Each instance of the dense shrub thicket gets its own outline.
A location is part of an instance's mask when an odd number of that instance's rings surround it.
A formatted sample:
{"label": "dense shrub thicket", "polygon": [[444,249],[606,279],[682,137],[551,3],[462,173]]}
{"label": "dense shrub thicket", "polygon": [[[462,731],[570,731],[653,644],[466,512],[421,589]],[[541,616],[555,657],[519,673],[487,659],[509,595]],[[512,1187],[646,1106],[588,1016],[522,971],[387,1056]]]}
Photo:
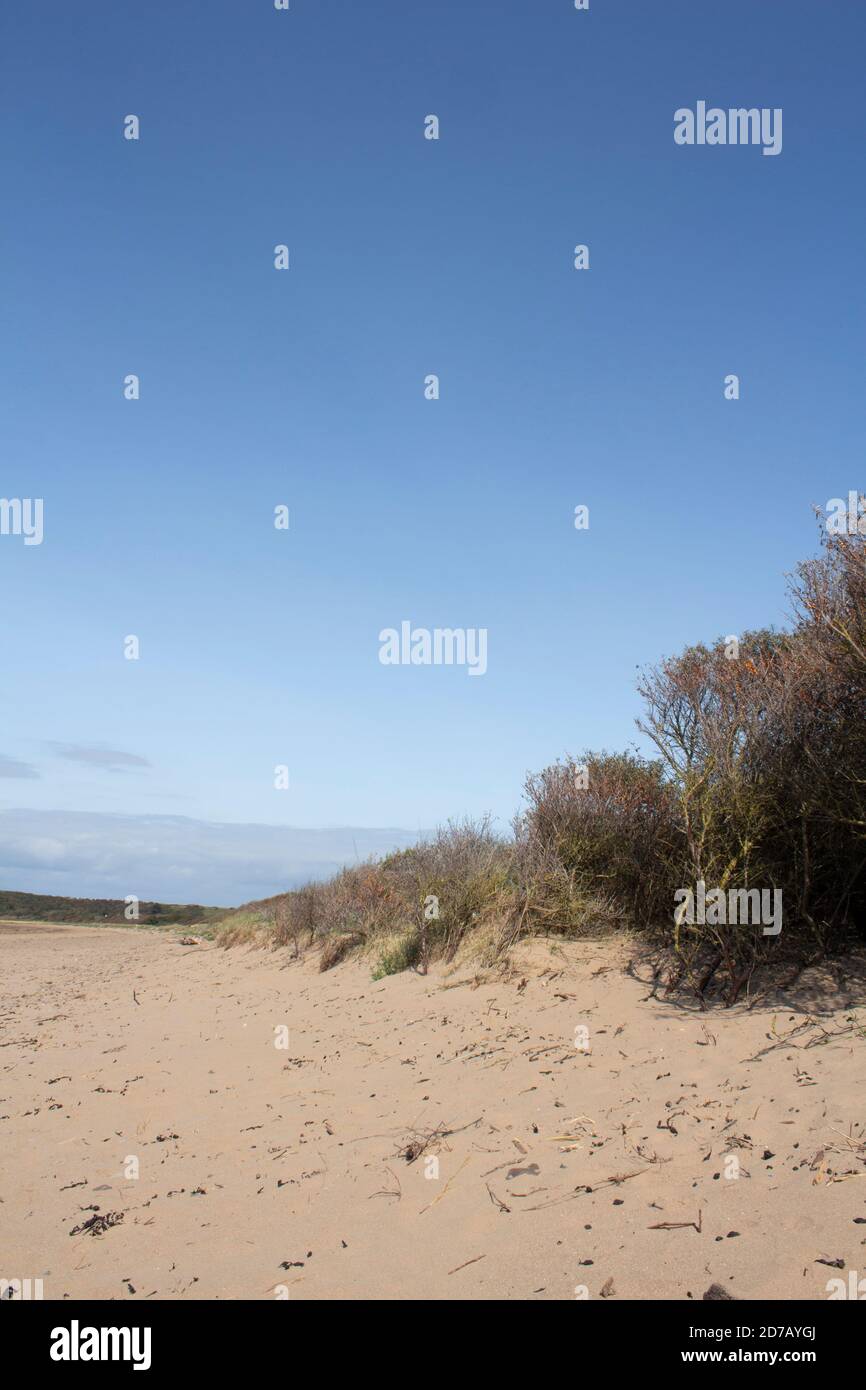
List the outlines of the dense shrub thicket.
{"label": "dense shrub thicket", "polygon": [[[413,967],[423,970],[432,957],[451,959],[470,934],[481,952],[493,957],[521,936],[540,931],[572,934],[626,925],[669,949],[679,977],[704,991],[714,976],[735,999],[757,964],[771,956],[806,960],[850,940],[863,927],[866,885],[866,538],[855,529],[852,534],[824,535],[821,554],[801,565],[792,580],[793,624],[788,632],[759,630],[707,646],[698,644],[644,672],[639,685],[645,710],[637,725],[655,750],[652,758],[639,753],[589,753],[557,763],[526,780],[526,806],[509,838],[496,837],[488,822],[450,824],[428,842],[271,901],[259,917],[273,941],[298,953],[319,942],[324,969],[358,946],[373,949],[376,975]],[[781,893],[782,931],[769,937],[759,923],[721,920],[689,921],[675,907],[678,891],[700,883],[709,890]]]}

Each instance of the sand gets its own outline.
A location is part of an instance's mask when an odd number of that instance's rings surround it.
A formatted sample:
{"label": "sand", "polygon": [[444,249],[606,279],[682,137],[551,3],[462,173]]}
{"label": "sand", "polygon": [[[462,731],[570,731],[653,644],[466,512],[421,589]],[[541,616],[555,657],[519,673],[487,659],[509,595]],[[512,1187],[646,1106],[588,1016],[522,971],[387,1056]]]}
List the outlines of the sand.
{"label": "sand", "polygon": [[575,1299],[698,1299],[715,1282],[738,1298],[826,1299],[828,1279],[866,1272],[866,1150],[864,1146],[865,1014],[854,988],[839,992],[830,976],[809,976],[797,996],[769,1007],[700,1011],[658,998],[624,970],[628,955],[620,942],[525,946],[509,979],[478,979],[470,969],[371,980],[369,965],[346,962],[327,973],[267,951],[181,945],[177,934],[117,928],[0,926],[0,1212],[3,1278],[42,1278],[45,1299]]}

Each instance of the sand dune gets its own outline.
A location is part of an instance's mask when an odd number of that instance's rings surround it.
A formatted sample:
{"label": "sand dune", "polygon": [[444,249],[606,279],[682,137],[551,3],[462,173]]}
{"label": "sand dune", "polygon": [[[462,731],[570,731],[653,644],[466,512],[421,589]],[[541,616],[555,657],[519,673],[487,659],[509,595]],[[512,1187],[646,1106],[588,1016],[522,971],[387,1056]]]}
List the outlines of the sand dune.
{"label": "sand dune", "polygon": [[612,943],[525,947],[510,978],[479,980],[471,972],[404,974],[372,983],[368,969],[349,962],[324,975],[272,953],[183,945],[171,934],[107,928],[21,928],[0,927],[0,1112],[2,1277],[43,1278],[45,1298],[574,1299],[576,1289],[589,1297],[697,1299],[715,1282],[738,1298],[825,1299],[828,1279],[866,1268],[866,1159],[863,1120],[866,1044],[853,998],[804,993],[780,1006],[703,1013],[648,997],[648,989],[623,971],[624,947]]}

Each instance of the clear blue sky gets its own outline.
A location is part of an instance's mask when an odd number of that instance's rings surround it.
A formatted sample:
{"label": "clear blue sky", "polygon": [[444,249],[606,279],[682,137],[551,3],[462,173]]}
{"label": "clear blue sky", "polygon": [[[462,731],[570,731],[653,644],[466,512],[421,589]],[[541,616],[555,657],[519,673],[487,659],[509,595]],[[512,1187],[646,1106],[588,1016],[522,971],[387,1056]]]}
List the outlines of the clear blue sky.
{"label": "clear blue sky", "polygon": [[[4,665],[1,753],[17,775],[0,782],[0,805],[291,824],[426,827],[454,814],[513,813],[526,772],[586,746],[622,747],[634,738],[636,668],[691,641],[785,620],[784,572],[816,547],[810,506],[864,485],[864,6],[851,0],[703,3],[691,0],[593,0],[586,14],[566,0],[294,0],[287,14],[265,0],[167,0],[139,5],[94,1],[4,6],[2,107],[4,128],[2,496],[45,498],[45,543],[0,536]],[[488,628],[488,672],[381,666],[377,633],[408,618],[416,625]],[[697,103],[783,108],[784,151],[675,146],[673,111]],[[590,272],[571,268],[575,243],[590,245]],[[291,270],[273,270],[273,246],[290,245]],[[140,374],[141,400],[123,400],[125,374]],[[725,374],[740,374],[741,400],[723,400]],[[112,769],[100,747],[146,760]],[[275,504],[291,507],[291,531],[273,530]],[[126,114],[141,117],[140,141],[121,138]],[[274,764],[289,765],[289,792],[273,790]],[[141,660],[122,659],[127,633],[141,637]],[[440,374],[441,400],[423,399],[426,374]],[[574,531],[576,504],[590,505],[590,531]],[[423,139],[424,116],[440,118],[440,141]]]}

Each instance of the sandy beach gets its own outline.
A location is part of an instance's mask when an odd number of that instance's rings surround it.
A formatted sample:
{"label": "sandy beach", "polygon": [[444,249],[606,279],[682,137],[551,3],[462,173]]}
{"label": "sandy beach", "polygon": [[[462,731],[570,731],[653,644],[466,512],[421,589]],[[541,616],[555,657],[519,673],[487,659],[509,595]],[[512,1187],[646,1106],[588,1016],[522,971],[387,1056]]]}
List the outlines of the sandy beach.
{"label": "sandy beach", "polygon": [[471,968],[370,979],[370,968],[350,961],[319,975],[315,956],[290,964],[285,953],[184,945],[171,932],[0,925],[0,1218],[5,1278],[42,1278],[46,1299],[595,1299],[700,1299],[713,1283],[740,1299],[826,1300],[828,1280],[866,1269],[865,1036],[861,996],[824,971],[811,971],[791,997],[762,1006],[706,1011],[651,996],[647,984],[625,972],[629,952],[621,942],[525,943],[508,978],[479,978]]}

